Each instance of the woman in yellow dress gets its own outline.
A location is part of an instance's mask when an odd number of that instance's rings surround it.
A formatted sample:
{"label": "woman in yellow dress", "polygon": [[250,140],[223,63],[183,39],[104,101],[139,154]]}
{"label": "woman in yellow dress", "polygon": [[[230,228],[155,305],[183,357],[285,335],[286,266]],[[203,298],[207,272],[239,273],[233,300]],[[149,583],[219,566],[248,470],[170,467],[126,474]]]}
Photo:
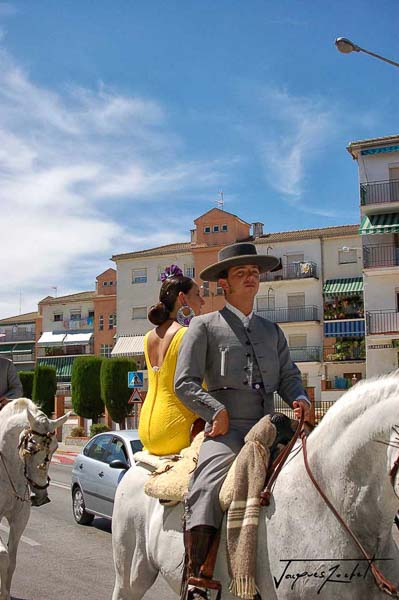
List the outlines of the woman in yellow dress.
{"label": "woman in yellow dress", "polygon": [[153,454],[160,455],[174,454],[190,444],[190,428],[198,416],[183,405],[174,392],[174,379],[177,357],[180,344],[192,317],[200,313],[203,302],[199,288],[195,281],[185,276],[177,265],[170,265],[161,276],[162,283],[158,303],[151,308],[147,317],[156,327],[145,335],[144,342],[144,350],[148,373],[148,391],[140,413],[139,434],[145,450]]}

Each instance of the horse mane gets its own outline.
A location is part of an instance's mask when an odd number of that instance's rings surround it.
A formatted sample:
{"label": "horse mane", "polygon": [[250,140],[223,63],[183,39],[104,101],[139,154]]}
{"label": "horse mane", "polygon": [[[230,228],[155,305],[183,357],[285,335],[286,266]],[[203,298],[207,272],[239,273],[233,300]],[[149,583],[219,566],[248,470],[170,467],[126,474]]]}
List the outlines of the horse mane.
{"label": "horse mane", "polygon": [[41,412],[38,406],[31,400],[27,398],[20,398],[11,401],[5,405],[3,409],[0,412],[0,434],[19,424],[25,424],[27,420],[26,411],[28,409],[35,415]]}
{"label": "horse mane", "polygon": [[321,444],[328,444],[330,448],[339,446],[340,455],[343,460],[350,459],[357,450],[369,441],[389,432],[394,424],[399,424],[399,370],[389,374],[360,381],[340,397],[328,411],[312,434],[312,447],[316,449]]}

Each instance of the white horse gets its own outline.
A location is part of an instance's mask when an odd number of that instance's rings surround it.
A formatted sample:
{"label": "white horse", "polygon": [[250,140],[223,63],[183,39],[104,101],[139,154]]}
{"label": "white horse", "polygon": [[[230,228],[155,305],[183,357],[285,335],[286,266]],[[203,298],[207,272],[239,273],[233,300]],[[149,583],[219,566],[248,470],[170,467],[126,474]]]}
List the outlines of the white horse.
{"label": "white horse", "polygon": [[50,420],[30,399],[20,398],[7,404],[0,412],[0,521],[4,516],[9,524],[8,548],[6,548],[0,537],[0,600],[9,600],[12,577],[15,569],[18,544],[29,518],[31,504],[37,507],[49,502],[47,491],[49,482],[48,473],[51,457],[58,445],[54,431],[66,421],[68,414],[56,420]]}
{"label": "white horse", "polygon": [[[399,436],[392,428],[399,425],[399,372],[393,375],[358,383],[335,403],[308,439],[308,458],[311,469],[319,485],[345,520],[384,575],[395,585],[399,585],[399,554],[392,536],[392,524],[399,505],[399,477],[395,474],[392,481],[388,474],[399,453]],[[295,449],[276,481],[270,506],[261,510],[258,532],[257,583],[261,597],[265,600],[310,600],[318,598],[329,600],[373,600],[386,596],[377,587],[370,572],[370,565],[328,507],[312,483],[304,467],[303,454]],[[116,577],[113,600],[140,600],[160,573],[175,592],[179,592],[183,561],[182,506],[164,507],[156,500],[145,495],[143,485],[148,475],[143,468],[137,467],[127,472],[116,493],[113,521],[113,548]],[[231,599],[225,549],[225,531],[223,531],[215,573],[223,586],[222,599]]]}

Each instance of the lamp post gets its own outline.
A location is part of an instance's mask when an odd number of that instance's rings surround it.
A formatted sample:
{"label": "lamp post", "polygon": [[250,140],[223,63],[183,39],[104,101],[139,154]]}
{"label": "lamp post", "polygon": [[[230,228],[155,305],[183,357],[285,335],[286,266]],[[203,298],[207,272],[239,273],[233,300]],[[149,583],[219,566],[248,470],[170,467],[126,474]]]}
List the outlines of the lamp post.
{"label": "lamp post", "polygon": [[338,37],[335,41],[335,45],[340,52],[346,54],[353,52],[363,52],[390,64],[394,66],[399,67],[399,63],[386,58],[380,55],[367,50],[359,46],[348,39],[342,37]]}

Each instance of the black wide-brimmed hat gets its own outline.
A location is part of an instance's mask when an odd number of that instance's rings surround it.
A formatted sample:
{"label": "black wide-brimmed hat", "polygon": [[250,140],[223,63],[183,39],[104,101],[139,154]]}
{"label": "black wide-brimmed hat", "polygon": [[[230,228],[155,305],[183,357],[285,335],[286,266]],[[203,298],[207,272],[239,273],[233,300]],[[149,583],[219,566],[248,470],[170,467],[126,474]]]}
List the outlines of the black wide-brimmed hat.
{"label": "black wide-brimmed hat", "polygon": [[218,262],[211,265],[205,269],[200,274],[200,278],[204,281],[217,281],[220,277],[220,273],[234,266],[245,265],[257,265],[261,273],[267,272],[277,267],[279,263],[279,259],[270,255],[257,254],[256,246],[251,243],[236,243],[221,249],[218,254]]}

